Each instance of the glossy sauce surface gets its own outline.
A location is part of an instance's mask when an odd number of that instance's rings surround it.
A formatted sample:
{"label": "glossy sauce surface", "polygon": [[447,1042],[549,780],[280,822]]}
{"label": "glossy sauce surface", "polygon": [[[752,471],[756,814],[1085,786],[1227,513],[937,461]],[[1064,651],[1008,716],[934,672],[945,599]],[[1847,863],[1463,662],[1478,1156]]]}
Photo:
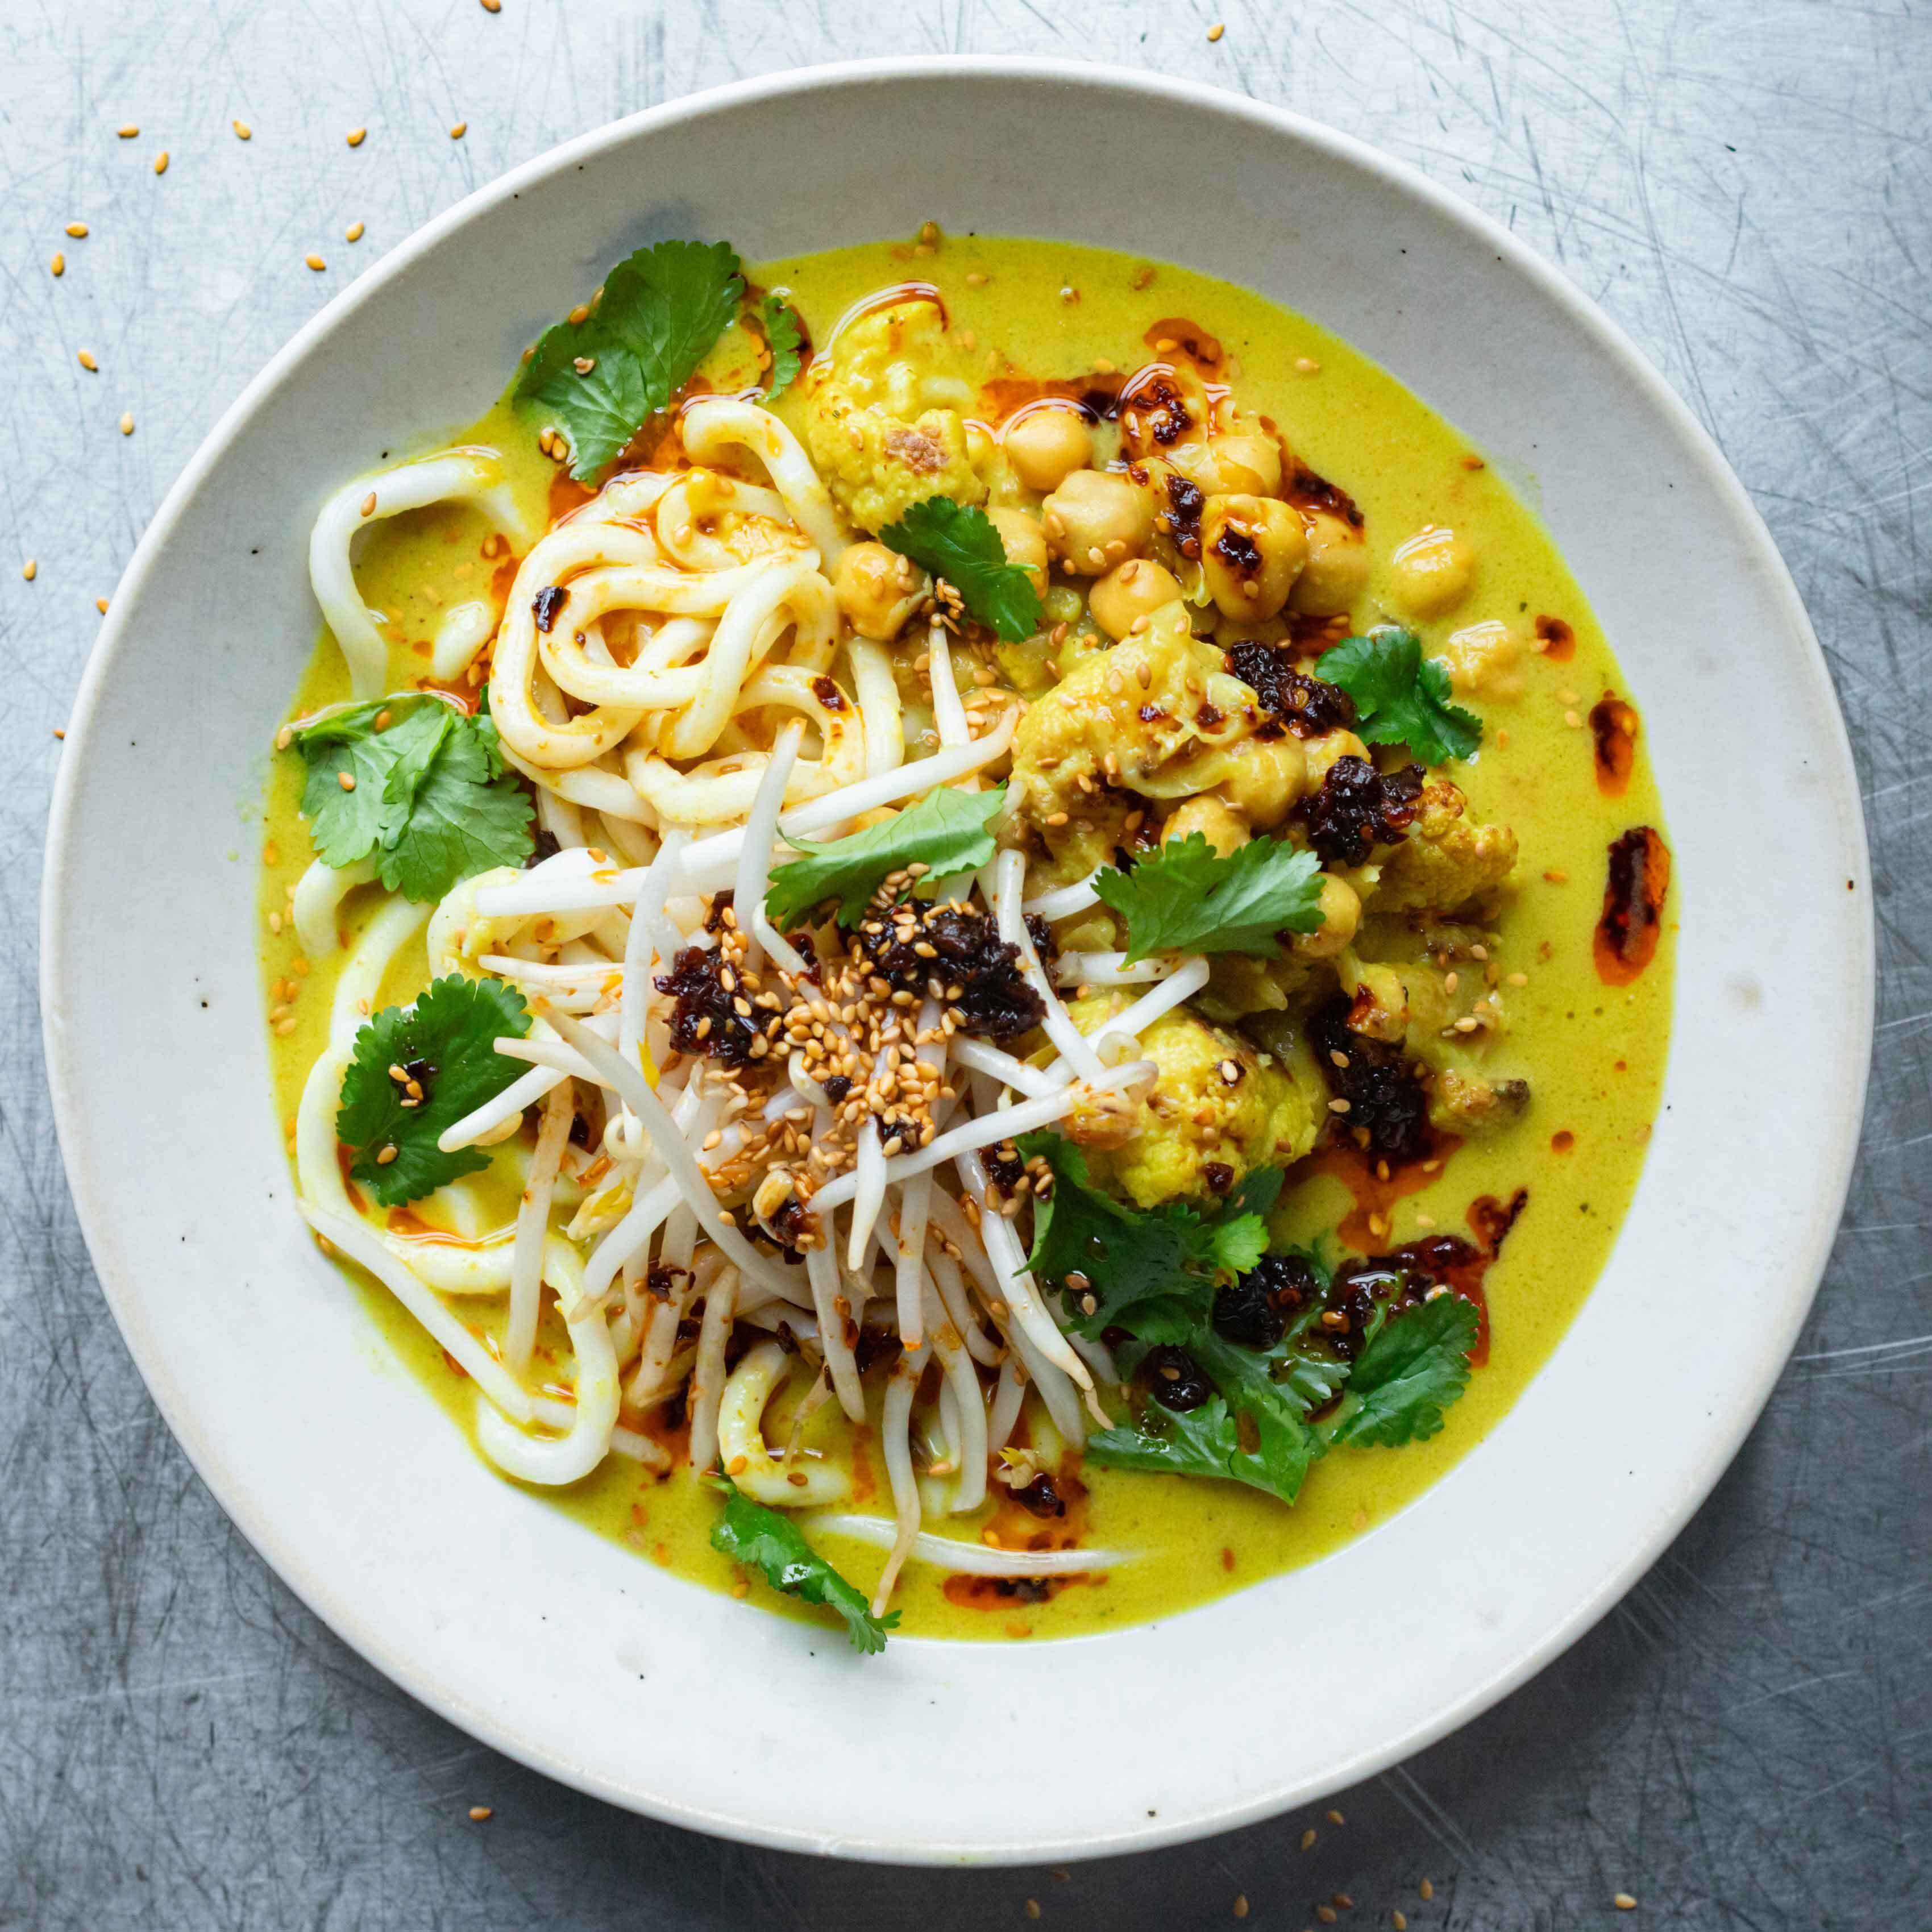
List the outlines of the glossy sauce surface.
{"label": "glossy sauce surface", "polygon": [[[1514,695],[1468,694],[1486,725],[1481,752],[1448,773],[1466,790],[1473,817],[1513,825],[1522,849],[1494,958],[1509,1030],[1485,1065],[1532,1082],[1532,1104],[1514,1124],[1459,1147],[1437,1171],[1379,1177],[1348,1159],[1323,1156],[1295,1171],[1276,1232],[1302,1241],[1340,1229],[1354,1251],[1486,1232],[1478,1202],[1525,1200],[1496,1260],[1481,1274],[1489,1352],[1438,1436],[1399,1450],[1338,1450],[1316,1466],[1293,1509],[1237,1485],[1088,1468],[1061,1487],[1064,1516],[1010,1502],[946,1527],[1015,1543],[1041,1538],[1146,1552],[1139,1562],[1054,1591],[955,1582],[914,1564],[899,1586],[902,1634],[974,1638],[1064,1636],[1153,1618],[1316,1558],[1403,1507],[1483,1438],[1555,1347],[1604,1263],[1639,1174],[1660,1085],[1669,1030],[1673,902],[1630,946],[1602,938],[1612,842],[1646,826],[1667,838],[1636,710],[1604,638],[1546,534],[1477,451],[1384,372],[1313,325],[1241,290],[1136,258],[1050,242],[968,238],[922,255],[884,243],[763,266],[753,280],[788,290],[821,350],[842,315],[876,290],[916,278],[937,288],[947,310],[957,374],[980,391],[989,419],[1041,389],[1103,398],[1185,323],[1210,334],[1243,409],[1270,417],[1305,466],[1345,490],[1364,512],[1373,569],[1356,626],[1399,611],[1391,555],[1425,525],[1450,526],[1476,556],[1473,590],[1451,615],[1411,623],[1432,655],[1460,628],[1498,620],[1524,640]],[[428,641],[447,607],[508,583],[502,560],[483,554],[488,526],[469,509],[446,506],[392,520],[369,534],[356,564],[364,602],[387,615],[394,689],[425,680]],[[275,760],[264,804],[264,1004],[296,1022],[272,1043],[278,1114],[291,1122],[304,1074],[325,1040],[332,964],[298,961],[292,932],[268,929],[310,858],[296,758]],[[717,1502],[686,1468],[659,1483],[617,1456],[555,1504],[696,1582],[730,1588],[738,1572],[706,1542]],[[380,1288],[352,1276],[371,1318],[371,1363],[407,1369],[467,1428],[471,1394],[435,1348]],[[498,448],[533,514],[575,499],[535,442],[538,424],[501,404],[455,439]],[[308,664],[292,714],[347,694],[339,652],[325,634]],[[755,380],[754,351],[734,331],[706,368],[722,390]],[[884,1558],[869,1547],[828,1541],[826,1550],[855,1581],[869,1586]],[[382,992],[384,1004],[411,998],[425,976],[421,946],[407,950]],[[500,1226],[514,1214],[517,1180],[499,1172],[477,1188]],[[846,1427],[828,1404],[805,1436],[831,1447]],[[346,902],[342,925],[350,938],[376,902],[367,892]],[[567,1384],[570,1358],[560,1330],[544,1339]],[[1624,868],[1641,874],[1650,848],[1625,843]],[[758,1585],[761,1606],[789,1606]]]}

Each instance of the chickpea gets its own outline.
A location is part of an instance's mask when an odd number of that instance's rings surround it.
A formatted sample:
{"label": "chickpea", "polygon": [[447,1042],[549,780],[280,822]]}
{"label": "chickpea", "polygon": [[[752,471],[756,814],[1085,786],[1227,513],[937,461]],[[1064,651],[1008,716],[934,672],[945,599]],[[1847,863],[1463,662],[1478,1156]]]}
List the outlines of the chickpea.
{"label": "chickpea", "polygon": [[1339,758],[1348,755],[1366,760],[1369,759],[1368,747],[1356,734],[1345,730],[1330,732],[1306,741],[1304,746],[1308,790],[1311,794],[1324,782],[1329,770]]}
{"label": "chickpea", "polygon": [[1091,442],[1086,421],[1079,410],[1073,405],[1044,404],[1026,410],[1007,424],[1004,438],[1007,458],[1022,483],[1043,494],[1054,491],[1070,474],[1089,465],[1092,460]]}
{"label": "chickpea", "polygon": [[1096,622],[1115,640],[1126,638],[1137,622],[1182,596],[1181,585],[1172,572],[1153,560],[1136,558],[1119,565],[1096,580],[1089,595],[1089,608]]}
{"label": "chickpea", "polygon": [[1204,836],[1211,848],[1220,856],[1228,856],[1250,839],[1250,829],[1224,801],[1210,794],[1202,794],[1184,800],[1168,818],[1161,830],[1162,844],[1183,839],[1197,832]]}
{"label": "chickpea", "polygon": [[1208,448],[1219,478],[1217,487],[1221,490],[1270,496],[1280,493],[1282,476],[1282,454],[1276,440],[1258,432],[1236,431],[1215,435],[1209,439]]}
{"label": "chickpea", "polygon": [[1428,525],[1396,548],[1391,560],[1395,599],[1411,615],[1424,619],[1442,615],[1461,602],[1470,590],[1475,566],[1474,554],[1470,546],[1448,528]]}
{"label": "chickpea", "polygon": [[1349,610],[1366,590],[1370,569],[1370,556],[1361,531],[1344,518],[1328,512],[1317,511],[1307,514],[1308,558],[1290,598],[1294,610],[1312,615],[1334,615]]}
{"label": "chickpea", "polygon": [[1450,634],[1441,654],[1454,688],[1460,693],[1480,693],[1496,699],[1509,699],[1520,695],[1523,682],[1518,668],[1523,646],[1517,634],[1501,620],[1491,620],[1463,627]]}
{"label": "chickpea", "polygon": [[1312,933],[1294,935],[1291,948],[1296,955],[1304,958],[1332,958],[1352,943],[1359,926],[1362,905],[1358,893],[1345,881],[1331,874],[1323,874],[1320,900],[1323,923]]}
{"label": "chickpea", "polygon": [[1302,518],[1293,507],[1273,498],[1235,493],[1210,496],[1202,514],[1202,561],[1207,584],[1219,610],[1228,617],[1272,618],[1282,610],[1307,556],[1307,538]]}
{"label": "chickpea", "polygon": [[1033,579],[1036,592],[1046,591],[1048,559],[1046,542],[1039,518],[1029,511],[1013,508],[991,507],[986,513],[1001,538],[1009,562],[1026,569]]}
{"label": "chickpea", "polygon": [[1070,572],[1099,576],[1130,557],[1142,554],[1152,538],[1154,507],[1148,492],[1125,474],[1084,469],[1072,471],[1048,497],[1042,508],[1047,545]]}
{"label": "chickpea", "polygon": [[853,544],[843,552],[832,567],[831,578],[837,605],[856,632],[863,637],[886,643],[896,637],[929,588],[925,574],[908,560],[874,541]]}

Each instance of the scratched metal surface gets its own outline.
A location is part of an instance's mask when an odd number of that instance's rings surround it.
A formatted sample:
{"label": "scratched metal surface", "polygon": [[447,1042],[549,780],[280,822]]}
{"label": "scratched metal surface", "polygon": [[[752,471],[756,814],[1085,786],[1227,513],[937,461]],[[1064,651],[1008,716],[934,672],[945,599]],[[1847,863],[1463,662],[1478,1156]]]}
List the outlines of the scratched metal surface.
{"label": "scratched metal surface", "polygon": [[[0,22],[0,638],[11,746],[0,781],[0,1926],[184,1928],[962,1926],[1019,1922],[1030,1897],[1048,1925],[1130,1928],[1220,1924],[1245,1894],[1255,1925],[1300,1928],[1338,1891],[1342,1921],[1508,1932],[1611,1924],[1623,1888],[1652,1928],[1922,1924],[1932,1802],[1932,1162],[1931,658],[1918,467],[1932,441],[1932,28],[1906,4],[1408,0],[1289,9],[1227,1],[1226,38],[1210,45],[1198,0],[942,0],[503,2],[494,17],[472,0],[124,0],[111,9],[6,0]],[[1055,1873],[887,1873],[740,1850],[639,1821],[566,1792],[470,1743],[350,1655],[266,1570],[192,1476],[147,1399],[96,1291],[62,1181],[39,1059],[34,942],[42,832],[62,721],[107,592],[166,486],[244,380],[348,276],[466,190],[562,138],[634,108],[740,75],[850,53],[922,50],[1076,52],[1198,77],[1290,106],[1381,143],[1509,224],[1612,312],[1688,399],[1762,506],[1819,625],[1851,723],[1869,809],[1880,908],[1880,1052],[1850,1211],[1814,1319],[1757,1431],[1709,1504],[1629,1600],[1555,1667],[1459,1736],[1337,1800],[1346,1825],[1299,1816],[1186,1849]],[[1156,1688],[1122,1686],[1160,1724],[1292,1724],[1294,1711],[1162,1712]],[[1016,1762],[1015,1806],[1036,1778],[1080,1772]],[[1427,1616],[1427,1579],[1382,1615]]]}

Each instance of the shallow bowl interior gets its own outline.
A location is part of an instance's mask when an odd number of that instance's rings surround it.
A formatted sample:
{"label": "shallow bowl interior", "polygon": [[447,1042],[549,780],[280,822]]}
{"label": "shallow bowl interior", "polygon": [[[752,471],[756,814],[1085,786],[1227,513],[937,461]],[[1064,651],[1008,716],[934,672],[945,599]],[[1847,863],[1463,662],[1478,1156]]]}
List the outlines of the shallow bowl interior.
{"label": "shallow bowl interior", "polygon": [[[1325,130],[1231,98],[1090,68],[955,62],[817,70],[659,109],[555,152],[461,205],[342,295],[265,373],[213,434],[142,542],[90,666],[68,742],[51,835],[44,950],[47,1053],[67,1166],[100,1277],[144,1376],[198,1469],[259,1550],[337,1631],[403,1685],[482,1738],[579,1786],[667,1819],[771,1844],[896,1859],[1061,1858],[1154,1844],[1260,1816],[1372,1772],[1468,1718],[1547,1660],[1617,1598],[1707,1492],[1757,1412],[1807,1309],[1844,1197],[1870,1042],[1871,946],[1863,832],[1847,747],[1820,657],[1788,578],[1738,484],[1676,400],[1593,309],[1499,230],[1389,161]],[[270,1101],[255,959],[253,808],[270,740],[316,629],[303,565],[308,523],[338,482],[480,411],[538,328],[629,248],[668,235],[728,236],[750,258],[910,232],[928,218],[950,229],[1061,236],[1136,250],[1248,284],[1311,315],[1390,368],[1531,494],[1604,624],[1644,716],[1675,846],[1680,937],[1676,1034],[1654,1152],[1610,1267],[1554,1358],[1492,1436],[1414,1505],[1323,1563],[1151,1628],[1040,1646],[894,1642],[881,1658],[683,1584],[492,1477],[385,1351],[296,1220]],[[1311,1672],[1304,1632],[1378,1630],[1364,1668]],[[1261,1708],[1262,1722],[1148,1732],[1151,1689],[1180,1709]],[[1692,1310],[1696,1348],[1660,1348]]]}

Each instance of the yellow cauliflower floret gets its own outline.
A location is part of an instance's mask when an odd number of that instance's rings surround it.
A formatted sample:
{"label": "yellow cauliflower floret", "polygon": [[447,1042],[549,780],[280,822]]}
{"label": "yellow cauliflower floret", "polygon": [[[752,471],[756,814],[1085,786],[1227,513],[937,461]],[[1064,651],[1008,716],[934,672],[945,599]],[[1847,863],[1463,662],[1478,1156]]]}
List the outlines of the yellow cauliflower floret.
{"label": "yellow cauliflower floret", "polygon": [[1025,714],[1015,742],[1013,807],[1037,824],[1060,811],[1076,814],[1096,788],[1113,784],[1148,797],[1177,800],[1214,790],[1252,826],[1278,825],[1300,799],[1306,780],[1301,742],[1264,724],[1252,692],[1226,670],[1222,652],[1191,636],[1185,604],[1177,601],[1153,614],[1145,629],[1082,661]]}
{"label": "yellow cauliflower floret", "polygon": [[1420,811],[1407,837],[1381,865],[1379,880],[1372,890],[1372,906],[1376,912],[1426,910],[1449,911],[1503,882],[1514,866],[1517,851],[1516,836],[1508,826],[1474,823],[1467,817],[1466,800],[1459,787],[1436,780],[1424,786]]}
{"label": "yellow cauliflower floret", "polygon": [[[1088,1149],[1091,1170],[1143,1208],[1174,1198],[1209,1203],[1222,1197],[1253,1168],[1298,1160],[1311,1150],[1319,1126],[1322,1103],[1312,1064],[1298,1072],[1280,1060],[1263,1056],[1248,1042],[1183,1010],[1162,1016],[1142,1036],[1138,1056],[1154,1060],[1159,1070],[1154,1089],[1132,1132],[1124,1135],[1109,1121]],[[1121,995],[1107,993],[1075,1002],[1070,1009],[1077,1024],[1090,1034],[1124,1004]],[[1083,1136],[1078,1115],[1066,1123],[1066,1130],[1076,1141]]]}
{"label": "yellow cauliflower floret", "polygon": [[944,373],[945,345],[940,310],[929,301],[893,304],[861,316],[838,333],[828,368],[814,373],[806,407],[806,437],[812,458],[832,495],[860,528],[872,532],[898,519],[911,505],[937,494],[971,506],[986,502],[988,485],[974,466],[962,409],[971,399],[964,382]]}

